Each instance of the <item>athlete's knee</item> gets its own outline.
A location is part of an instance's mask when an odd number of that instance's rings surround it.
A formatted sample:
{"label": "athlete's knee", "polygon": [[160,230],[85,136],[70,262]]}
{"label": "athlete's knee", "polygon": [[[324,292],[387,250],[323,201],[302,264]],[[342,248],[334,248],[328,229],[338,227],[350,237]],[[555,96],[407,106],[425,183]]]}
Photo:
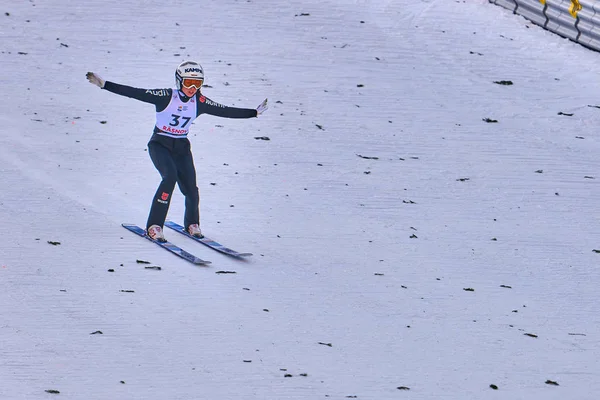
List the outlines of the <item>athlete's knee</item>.
{"label": "athlete's knee", "polygon": [[162,186],[169,189],[169,191],[173,191],[177,182],[177,179],[176,174],[170,174],[169,173],[162,175],[161,187]]}

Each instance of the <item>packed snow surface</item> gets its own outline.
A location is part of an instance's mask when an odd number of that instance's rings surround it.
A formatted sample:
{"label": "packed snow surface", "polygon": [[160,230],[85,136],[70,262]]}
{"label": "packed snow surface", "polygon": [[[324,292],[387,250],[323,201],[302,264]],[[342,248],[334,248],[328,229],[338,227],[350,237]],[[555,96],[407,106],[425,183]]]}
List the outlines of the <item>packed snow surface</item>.
{"label": "packed snow surface", "polygon": [[[4,2],[1,22],[0,205],[0,399],[116,399],[141,400],[420,399],[593,400],[600,380],[599,233],[600,74],[598,54],[552,34],[484,0],[240,1],[30,1]],[[254,108],[268,96],[270,109],[257,119],[235,120],[201,115],[190,132],[201,197],[201,224],[204,234],[234,249],[255,254],[246,261],[232,259],[167,229],[166,238],[213,264],[197,267],[124,230],[121,222],[143,225],[160,178],[145,149],[154,124],[154,106],[104,91],[85,81],[89,70],[110,81],[142,88],[173,88],[175,67],[187,58],[202,63],[206,77],[203,94],[225,105]],[[168,218],[182,223],[184,197],[176,190]]]}

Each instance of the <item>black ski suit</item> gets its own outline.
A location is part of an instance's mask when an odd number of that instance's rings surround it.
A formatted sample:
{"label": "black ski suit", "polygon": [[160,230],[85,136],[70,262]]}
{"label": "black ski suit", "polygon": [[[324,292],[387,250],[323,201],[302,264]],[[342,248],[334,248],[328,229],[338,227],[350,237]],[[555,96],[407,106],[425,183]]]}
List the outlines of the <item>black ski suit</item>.
{"label": "black ski suit", "polygon": [[199,224],[199,193],[196,180],[196,173],[189,140],[187,134],[193,120],[203,113],[221,117],[232,118],[250,118],[258,116],[256,109],[249,109],[224,106],[205,97],[198,90],[192,98],[175,89],[141,89],[106,81],[103,88],[113,93],[156,105],[157,121],[151,138],[148,144],[148,151],[154,165],[161,175],[162,180],[153,199],[146,226],[158,225],[162,228],[166,219],[173,191],[176,183],[185,197],[185,204],[184,227],[194,224]]}

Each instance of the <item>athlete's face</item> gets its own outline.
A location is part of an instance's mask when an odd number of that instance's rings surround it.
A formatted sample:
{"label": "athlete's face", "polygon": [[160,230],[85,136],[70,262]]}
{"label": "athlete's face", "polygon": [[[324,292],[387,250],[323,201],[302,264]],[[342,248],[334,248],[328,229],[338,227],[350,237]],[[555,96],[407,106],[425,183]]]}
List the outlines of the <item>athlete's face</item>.
{"label": "athlete's face", "polygon": [[182,86],[182,92],[188,97],[193,97],[196,93],[199,90],[195,88],[197,87],[191,86],[193,87],[188,87]]}
{"label": "athlete's face", "polygon": [[184,78],[182,81],[182,89],[184,93],[186,96],[191,97],[202,87],[203,83],[203,79],[201,78]]}

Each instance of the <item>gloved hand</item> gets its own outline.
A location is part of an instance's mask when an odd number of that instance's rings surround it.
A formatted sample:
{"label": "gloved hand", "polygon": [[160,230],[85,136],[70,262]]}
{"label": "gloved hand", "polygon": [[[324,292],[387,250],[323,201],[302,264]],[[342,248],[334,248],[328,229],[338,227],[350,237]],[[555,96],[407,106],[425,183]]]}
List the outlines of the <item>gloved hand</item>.
{"label": "gloved hand", "polygon": [[86,78],[87,78],[89,82],[101,88],[103,88],[105,84],[105,80],[104,80],[98,75],[92,72],[87,72],[86,74]]}
{"label": "gloved hand", "polygon": [[257,116],[262,114],[262,113],[268,109],[267,100],[269,99],[265,99],[256,109],[257,111]]}

